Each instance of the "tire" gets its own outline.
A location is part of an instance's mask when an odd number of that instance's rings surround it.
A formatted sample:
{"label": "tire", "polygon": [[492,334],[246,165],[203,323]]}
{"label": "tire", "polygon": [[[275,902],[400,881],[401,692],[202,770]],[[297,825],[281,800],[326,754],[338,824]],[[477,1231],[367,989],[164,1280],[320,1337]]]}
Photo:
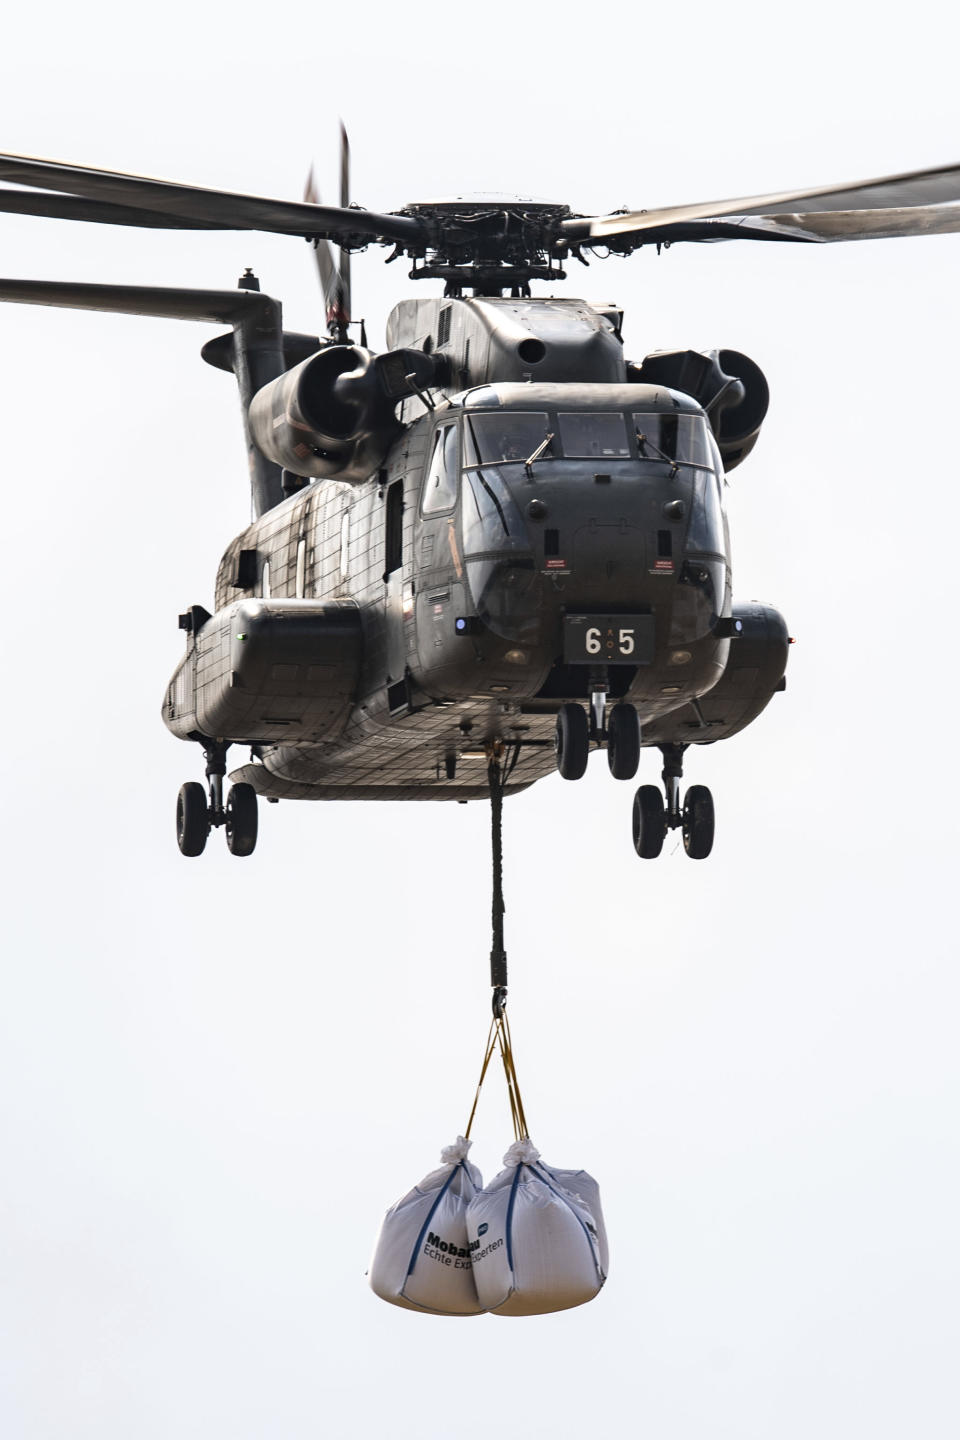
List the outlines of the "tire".
{"label": "tire", "polygon": [[620,780],[631,780],[636,775],[640,759],[641,733],[639,718],[634,707],[626,703],[619,703],[610,710],[607,722],[607,758],[610,771],[614,778]]}
{"label": "tire", "polygon": [[255,850],[258,832],[258,812],[256,792],[250,784],[241,783],[233,786],[229,793],[226,808],[226,831],[228,848],[233,855],[248,856]]}
{"label": "tire", "polygon": [[634,798],[633,815],[633,841],[636,852],[641,858],[652,859],[660,856],[667,831],[664,797],[655,785],[645,785],[638,789]]}
{"label": "tire", "polygon": [[586,770],[589,754],[589,725],[585,710],[579,704],[563,704],[557,716],[555,739],[556,758],[558,771],[565,780],[576,780],[582,778]]}
{"label": "tire", "polygon": [[182,854],[189,857],[199,856],[204,850],[209,830],[207,797],[203,785],[197,782],[187,782],[181,788],[178,795],[176,815],[177,843]]}
{"label": "tire", "polygon": [[684,848],[688,856],[693,859],[704,859],[710,854],[714,842],[715,817],[713,799],[710,791],[706,786],[694,785],[687,790],[682,813],[682,832]]}

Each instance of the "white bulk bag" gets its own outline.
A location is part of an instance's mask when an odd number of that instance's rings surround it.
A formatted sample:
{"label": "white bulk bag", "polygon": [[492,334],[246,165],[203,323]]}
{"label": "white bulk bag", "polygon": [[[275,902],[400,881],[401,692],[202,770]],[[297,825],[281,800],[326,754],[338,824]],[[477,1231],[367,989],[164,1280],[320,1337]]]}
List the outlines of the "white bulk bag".
{"label": "white bulk bag", "polygon": [[596,1180],[585,1170],[566,1170],[548,1166],[540,1159],[537,1167],[543,1171],[561,1188],[570,1191],[577,1196],[590,1212],[596,1232],[598,1244],[599,1263],[605,1278],[609,1273],[609,1250],[600,1197],[599,1186]]}
{"label": "white bulk bag", "polygon": [[[594,1299],[605,1281],[606,1243],[596,1183],[586,1172],[553,1171],[539,1162],[539,1154],[528,1138],[513,1145],[504,1157],[505,1168],[470,1202],[466,1217],[477,1293],[482,1308],[499,1315],[532,1315],[570,1308]],[[559,1183],[565,1175],[572,1184]],[[596,1204],[596,1214],[587,1200]]]}
{"label": "white bulk bag", "polygon": [[471,1142],[459,1136],[456,1144],[442,1149],[442,1167],[430,1173],[386,1213],[369,1271],[370,1286],[381,1299],[406,1308],[447,1315],[473,1315],[483,1313],[474,1284],[466,1221],[467,1206],[482,1187],[482,1175],[466,1158]]}

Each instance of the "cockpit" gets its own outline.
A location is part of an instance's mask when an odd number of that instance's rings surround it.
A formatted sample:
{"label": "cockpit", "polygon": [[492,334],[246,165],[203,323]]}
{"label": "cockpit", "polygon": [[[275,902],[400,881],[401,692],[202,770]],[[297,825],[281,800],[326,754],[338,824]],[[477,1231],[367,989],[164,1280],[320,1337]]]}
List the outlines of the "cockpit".
{"label": "cockpit", "polygon": [[[726,552],[722,503],[722,467],[718,449],[704,412],[687,397],[645,386],[536,386],[515,384],[473,391],[438,421],[431,440],[421,501],[422,518],[454,516],[459,547],[474,605],[498,631],[508,618],[490,613],[504,605],[510,609],[508,631],[515,636],[524,629],[524,613],[532,625],[538,612],[537,576],[561,569],[543,547],[552,542],[567,559],[587,545],[581,527],[618,525],[638,568],[647,571],[644,545],[663,543],[663,520],[654,523],[648,538],[650,486],[663,495],[655,507],[658,516],[669,499],[679,499],[682,521],[669,536],[677,551],[724,558]],[[578,585],[586,567],[573,565],[571,585]],[[500,391],[511,391],[511,404],[503,404]],[[549,512],[550,520],[538,525],[537,516]],[[529,408],[513,408],[529,396]]]}

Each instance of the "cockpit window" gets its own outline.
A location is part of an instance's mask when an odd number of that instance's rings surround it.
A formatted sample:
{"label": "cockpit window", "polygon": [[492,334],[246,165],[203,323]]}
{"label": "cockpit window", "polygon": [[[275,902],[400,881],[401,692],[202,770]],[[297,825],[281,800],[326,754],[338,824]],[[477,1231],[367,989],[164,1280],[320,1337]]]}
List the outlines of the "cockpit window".
{"label": "cockpit window", "polygon": [[558,414],[558,420],[563,452],[567,458],[629,458],[630,452],[624,414],[617,412],[606,413],[585,412]]}
{"label": "cockpit window", "polygon": [[693,485],[691,515],[686,544],[689,551],[700,552],[710,552],[721,555],[725,554],[724,526],[719,478],[714,474],[701,471],[693,476]]}
{"label": "cockpit window", "polygon": [[708,428],[707,433],[709,448],[712,459],[712,464],[716,474],[722,478],[724,475],[724,468],[722,458],[715,437],[711,428]]}
{"label": "cockpit window", "polygon": [[527,548],[529,543],[520,511],[508,485],[497,467],[486,466],[465,471],[462,501],[462,523],[464,554]]}
{"label": "cockpit window", "polygon": [[425,515],[450,509],[456,501],[458,478],[457,455],[457,426],[454,422],[439,427],[435,433],[433,449],[423,490],[422,511]]}
{"label": "cockpit window", "polygon": [[494,413],[469,415],[464,426],[464,465],[469,466],[507,461],[523,462],[542,445],[549,432],[548,418],[545,413],[501,411]]}
{"label": "cockpit window", "polygon": [[642,459],[667,459],[681,463],[713,468],[706,419],[700,415],[661,413],[635,413],[633,417],[639,454]]}

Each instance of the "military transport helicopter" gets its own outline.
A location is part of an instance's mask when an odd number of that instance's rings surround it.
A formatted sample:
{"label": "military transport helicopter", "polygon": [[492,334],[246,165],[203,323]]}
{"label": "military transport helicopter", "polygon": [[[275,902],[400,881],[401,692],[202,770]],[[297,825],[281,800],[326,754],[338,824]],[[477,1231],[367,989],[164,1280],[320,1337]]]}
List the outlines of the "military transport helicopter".
{"label": "military transport helicopter", "polygon": [[[0,300],[215,322],[232,327],[203,346],[203,359],[237,377],[250,464],[254,522],[228,546],[217,573],[213,614],[196,604],[179,617],[188,648],[167,689],[162,716],[172,733],[203,747],[208,785],[188,781],[177,798],[177,840],[184,855],[200,855],[212,827],[223,827],[232,854],[250,855],[257,840],[257,798],[469,800],[489,795],[487,760],[500,759],[507,795],[558,769],[567,780],[583,776],[591,749],[604,748],[614,778],[633,779],[643,747],[662,751],[663,787],[641,785],[633,803],[633,842],[640,857],[658,856],[669,828],[681,828],[687,854],[702,859],[713,845],[713,800],[704,785],[680,791],[685,751],[742,731],[783,687],[789,639],[784,619],[770,605],[733,603],[723,478],[753,449],[768,406],[767,384],[756,363],[732,350],[654,352],[638,363],[625,358],[617,307],[530,295],[531,282],[560,282],[566,259],[688,241],[754,240],[808,243],[960,231],[960,166],[844,185],[605,216],[577,216],[567,206],[501,199],[420,203],[383,215],[350,204],[345,136],[339,206],[270,200],[24,157],[0,156],[0,179],[25,188],[0,190],[0,210],[119,225],[264,231],[304,237],[314,246],[327,309],[325,336],[284,331],[280,306],[248,271],[233,291],[0,280]],[[351,341],[350,252],[374,243],[413,260],[410,278],[444,281],[443,297],[400,301],[388,320],[385,354]],[[224,797],[227,750],[235,744],[251,748]]]}

